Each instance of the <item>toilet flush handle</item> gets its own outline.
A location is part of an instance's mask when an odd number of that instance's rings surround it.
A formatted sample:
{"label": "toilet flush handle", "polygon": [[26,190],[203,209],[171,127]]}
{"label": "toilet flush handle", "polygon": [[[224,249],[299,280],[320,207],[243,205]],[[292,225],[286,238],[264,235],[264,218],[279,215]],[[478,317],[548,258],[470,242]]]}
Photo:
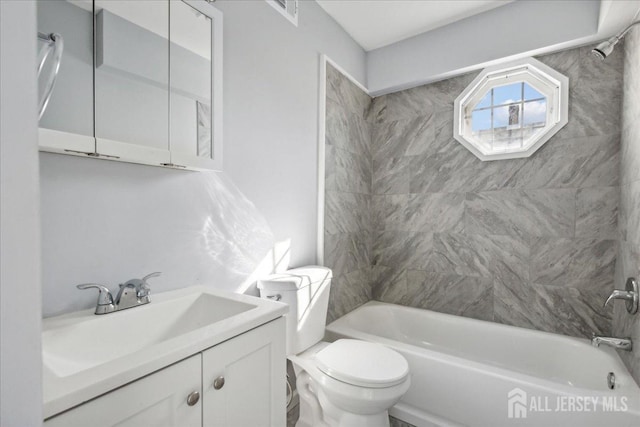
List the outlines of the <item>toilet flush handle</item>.
{"label": "toilet flush handle", "polygon": [[270,295],[265,298],[270,299],[276,301],[280,301],[282,297],[281,294],[273,294],[275,295]]}

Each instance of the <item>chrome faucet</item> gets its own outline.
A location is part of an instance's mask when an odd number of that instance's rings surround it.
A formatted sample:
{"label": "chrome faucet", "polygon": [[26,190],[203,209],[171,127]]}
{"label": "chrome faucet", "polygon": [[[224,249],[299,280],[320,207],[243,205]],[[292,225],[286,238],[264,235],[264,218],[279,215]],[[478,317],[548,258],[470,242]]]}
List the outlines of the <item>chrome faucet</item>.
{"label": "chrome faucet", "polygon": [[628,278],[625,285],[625,290],[614,289],[610,295],[605,302],[603,307],[605,307],[612,301],[618,299],[625,300],[626,308],[629,314],[635,314],[638,312],[639,302],[639,293],[638,284],[635,278]]}
{"label": "chrome faucet", "polygon": [[632,351],[632,340],[629,338],[625,338],[605,337],[593,335],[591,343],[594,347],[598,347],[602,344],[618,349],[628,351]]}
{"label": "chrome faucet", "polygon": [[78,289],[83,289],[97,288],[99,292],[95,314],[106,314],[149,303],[150,301],[150,288],[147,282],[148,279],[160,276],[161,272],[154,272],[140,279],[131,279],[124,283],[119,285],[119,290],[117,295],[115,301],[109,289],[102,285],[92,283],[76,285]]}

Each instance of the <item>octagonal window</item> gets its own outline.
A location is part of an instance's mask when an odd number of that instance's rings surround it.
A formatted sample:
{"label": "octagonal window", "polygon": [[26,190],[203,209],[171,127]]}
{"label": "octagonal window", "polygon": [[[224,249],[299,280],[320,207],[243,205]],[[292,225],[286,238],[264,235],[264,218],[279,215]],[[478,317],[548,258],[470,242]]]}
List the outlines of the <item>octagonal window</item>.
{"label": "octagonal window", "polygon": [[454,133],[455,138],[482,160],[490,160],[525,157],[530,156],[567,123],[568,109],[568,78],[531,57],[505,65],[485,69],[463,92],[455,101]]}

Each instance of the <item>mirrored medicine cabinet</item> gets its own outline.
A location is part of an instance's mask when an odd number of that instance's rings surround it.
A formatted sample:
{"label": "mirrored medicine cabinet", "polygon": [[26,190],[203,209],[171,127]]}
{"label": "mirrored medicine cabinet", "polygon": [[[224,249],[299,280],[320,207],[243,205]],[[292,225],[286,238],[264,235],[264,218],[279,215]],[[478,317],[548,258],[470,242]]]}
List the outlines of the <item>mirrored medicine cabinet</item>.
{"label": "mirrored medicine cabinet", "polygon": [[53,92],[40,122],[40,149],[44,151],[191,170],[222,170],[222,13],[206,0],[39,0],[37,4],[39,33],[59,33],[64,41],[64,49]]}

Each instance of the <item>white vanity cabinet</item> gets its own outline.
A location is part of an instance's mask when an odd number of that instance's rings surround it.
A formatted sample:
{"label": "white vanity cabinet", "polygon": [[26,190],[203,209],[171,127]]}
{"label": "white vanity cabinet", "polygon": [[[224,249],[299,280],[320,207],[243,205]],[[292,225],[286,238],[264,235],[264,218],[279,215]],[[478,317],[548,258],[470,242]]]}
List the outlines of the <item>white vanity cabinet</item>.
{"label": "white vanity cabinet", "polygon": [[97,398],[45,421],[44,427],[104,427],[119,426],[123,427],[168,426],[201,427],[202,421],[201,399],[191,407],[187,402],[187,397],[194,392],[200,393],[201,385],[201,353]]}
{"label": "white vanity cabinet", "polygon": [[286,421],[285,393],[286,358],[285,349],[285,320],[281,317],[223,342],[181,361],[46,420],[44,427],[95,427],[119,426],[135,427],[160,426],[189,427],[214,426],[235,427],[284,426]]}

